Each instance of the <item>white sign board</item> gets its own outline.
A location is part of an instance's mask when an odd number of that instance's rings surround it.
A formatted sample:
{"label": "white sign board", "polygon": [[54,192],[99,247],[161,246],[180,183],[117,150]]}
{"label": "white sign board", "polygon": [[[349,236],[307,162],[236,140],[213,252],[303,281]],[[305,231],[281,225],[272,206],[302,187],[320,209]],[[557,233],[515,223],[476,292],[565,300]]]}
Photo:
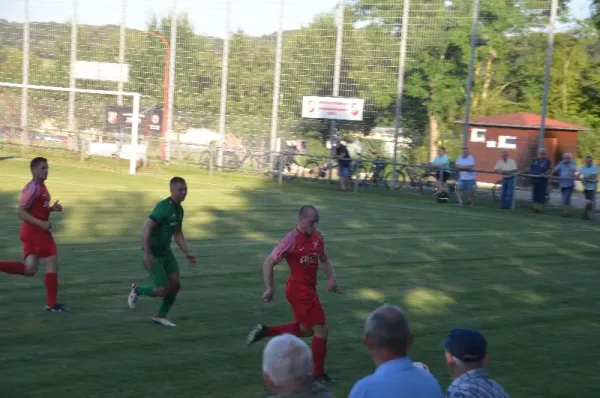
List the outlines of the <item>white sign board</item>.
{"label": "white sign board", "polygon": [[315,96],[304,96],[302,103],[302,117],[314,119],[329,119],[355,121],[363,121],[364,100],[356,98],[319,97]]}
{"label": "white sign board", "polygon": [[73,65],[73,74],[76,79],[84,79],[105,81],[124,82],[128,82],[129,72],[129,65],[127,64],[110,63],[102,62],[76,61]]}
{"label": "white sign board", "polygon": [[475,142],[480,143],[486,142],[486,129],[476,128],[472,128],[471,131],[471,142]]}

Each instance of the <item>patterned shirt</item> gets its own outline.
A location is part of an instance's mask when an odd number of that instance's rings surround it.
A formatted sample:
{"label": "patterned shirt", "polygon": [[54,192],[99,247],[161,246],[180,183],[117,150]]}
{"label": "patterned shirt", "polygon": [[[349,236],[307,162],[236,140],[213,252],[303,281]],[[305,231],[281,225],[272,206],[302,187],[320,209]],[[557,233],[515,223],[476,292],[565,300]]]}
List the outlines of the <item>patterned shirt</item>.
{"label": "patterned shirt", "polygon": [[446,392],[446,398],[508,398],[508,395],[500,384],[489,378],[487,371],[483,368],[476,369],[472,369],[454,380],[448,388]]}

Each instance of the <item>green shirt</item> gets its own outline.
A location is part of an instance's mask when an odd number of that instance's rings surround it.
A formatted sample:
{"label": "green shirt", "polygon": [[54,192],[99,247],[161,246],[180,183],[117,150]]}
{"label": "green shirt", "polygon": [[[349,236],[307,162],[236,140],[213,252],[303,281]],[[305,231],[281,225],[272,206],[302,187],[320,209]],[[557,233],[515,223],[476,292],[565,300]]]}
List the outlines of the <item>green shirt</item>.
{"label": "green shirt", "polygon": [[335,398],[332,392],[320,384],[318,383],[314,383],[308,388],[299,390],[289,394],[281,395],[273,395],[267,397],[269,398]]}
{"label": "green shirt", "polygon": [[167,254],[171,251],[171,245],[173,234],[181,229],[184,215],[183,207],[179,204],[174,203],[170,197],[157,203],[157,204],[148,217],[158,224],[152,230],[150,238],[150,250],[153,255],[158,256],[163,256]]}

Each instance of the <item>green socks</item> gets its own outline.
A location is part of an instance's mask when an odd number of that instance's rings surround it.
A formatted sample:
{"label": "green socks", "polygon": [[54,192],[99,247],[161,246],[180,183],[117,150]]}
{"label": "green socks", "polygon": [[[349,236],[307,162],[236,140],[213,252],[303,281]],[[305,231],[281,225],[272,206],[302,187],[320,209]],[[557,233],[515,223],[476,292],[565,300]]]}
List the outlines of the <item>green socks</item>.
{"label": "green socks", "polygon": [[162,303],[159,309],[158,314],[159,317],[166,317],[168,312],[175,301],[176,299],[176,294],[178,293],[169,293],[163,298]]}
{"label": "green socks", "polygon": [[139,286],[135,289],[135,293],[141,296],[155,297],[153,290],[153,285],[148,285],[146,286]]}

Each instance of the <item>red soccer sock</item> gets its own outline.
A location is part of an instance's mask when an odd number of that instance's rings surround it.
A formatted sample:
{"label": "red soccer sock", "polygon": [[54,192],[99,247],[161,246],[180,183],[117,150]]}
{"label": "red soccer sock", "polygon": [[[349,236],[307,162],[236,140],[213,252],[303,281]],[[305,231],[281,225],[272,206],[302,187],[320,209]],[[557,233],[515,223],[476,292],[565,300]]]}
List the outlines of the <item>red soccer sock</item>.
{"label": "red soccer sock", "polygon": [[319,338],[321,337],[314,336],[312,340],[312,350],[314,366],[313,369],[313,377],[319,377],[325,375],[325,359],[327,351],[327,339]]}
{"label": "red soccer sock", "polygon": [[25,271],[25,264],[20,262],[10,262],[6,261],[8,262],[0,262],[0,272],[8,273],[9,274],[24,275]]}
{"label": "red soccer sock", "polygon": [[57,305],[58,283],[57,273],[45,273],[45,283],[47,298],[47,305],[50,307],[54,307]]}
{"label": "red soccer sock", "polygon": [[302,332],[299,326],[299,324],[294,322],[294,323],[285,324],[273,326],[268,326],[265,332],[265,336],[270,337],[288,333],[288,334],[292,334],[298,336],[302,336]]}

